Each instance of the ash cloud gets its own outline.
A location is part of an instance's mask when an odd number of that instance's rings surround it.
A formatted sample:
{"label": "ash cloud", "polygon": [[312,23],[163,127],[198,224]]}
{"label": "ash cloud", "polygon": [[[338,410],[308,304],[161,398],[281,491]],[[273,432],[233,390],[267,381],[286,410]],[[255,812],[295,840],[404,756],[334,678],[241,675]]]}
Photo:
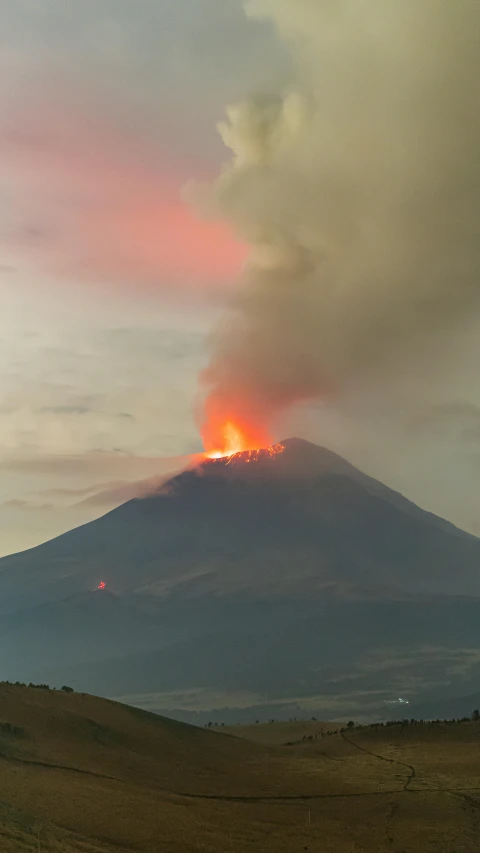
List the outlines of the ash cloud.
{"label": "ash cloud", "polygon": [[213,336],[211,363],[202,376],[208,412],[247,406],[267,426],[286,405],[337,393],[356,377],[391,372],[414,353],[422,370],[421,354],[478,311],[480,290],[480,157],[480,52],[480,8],[476,0],[439,3],[435,0],[337,0],[252,0],[245,5],[249,17],[270,20],[291,53],[295,77],[289,90],[276,101],[254,98],[232,106],[219,130],[233,157],[213,187],[196,189],[196,199],[211,215],[224,217],[252,249],[228,318]]}

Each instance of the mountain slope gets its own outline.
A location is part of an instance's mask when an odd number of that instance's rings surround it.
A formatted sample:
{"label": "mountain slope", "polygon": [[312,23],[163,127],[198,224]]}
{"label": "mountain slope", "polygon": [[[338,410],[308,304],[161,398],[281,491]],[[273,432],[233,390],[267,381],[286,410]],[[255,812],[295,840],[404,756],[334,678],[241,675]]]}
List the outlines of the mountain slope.
{"label": "mountain slope", "polygon": [[[421,694],[436,684],[441,694],[448,682],[452,695],[465,693],[466,677],[470,676],[472,684],[478,683],[480,600],[438,598],[434,600],[382,602],[378,601],[328,602],[317,606],[308,618],[300,606],[287,617],[278,610],[262,627],[250,624],[250,607],[245,605],[239,612],[244,623],[221,629],[213,611],[203,632],[164,647],[60,668],[47,664],[37,669],[34,677],[52,684],[70,683],[90,692],[120,697],[180,719],[206,721],[212,718],[232,722],[245,718],[245,697],[251,697],[248,704],[261,706],[246,719],[266,719],[279,714],[286,718],[299,715],[298,704],[311,714],[334,717],[382,717],[387,712],[382,700],[406,694],[412,701],[425,701]],[[22,670],[31,677],[30,663],[25,659]],[[201,716],[189,716],[188,711],[204,708]],[[216,704],[204,704],[210,695]]]}
{"label": "mountain slope", "polygon": [[480,595],[480,541],[420,509],[327,450],[293,438],[284,442],[285,452],[252,460],[244,453],[231,460],[211,460],[174,478],[158,495],[128,502],[104,517],[27,552],[0,560],[0,601],[4,612],[81,592],[104,579],[113,590],[121,594],[176,595],[188,598],[204,595],[240,596],[252,599],[277,597],[320,598],[329,590],[343,595],[384,598],[422,594]]}
{"label": "mountain slope", "polygon": [[0,622],[0,672],[3,678],[14,680],[19,672],[24,680],[37,680],[40,669],[70,667],[87,662],[107,660],[112,657],[161,646],[165,641],[166,632],[159,622],[147,614],[140,612],[123,599],[106,590],[96,590],[80,593],[59,601],[53,601],[4,617]]}

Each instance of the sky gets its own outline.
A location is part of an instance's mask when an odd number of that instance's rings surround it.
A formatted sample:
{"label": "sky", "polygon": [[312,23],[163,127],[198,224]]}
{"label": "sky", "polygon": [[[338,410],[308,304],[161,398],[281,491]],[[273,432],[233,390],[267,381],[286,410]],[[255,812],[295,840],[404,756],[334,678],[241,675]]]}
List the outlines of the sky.
{"label": "sky", "polygon": [[[23,550],[97,516],[180,468],[188,455],[202,451],[197,419],[198,375],[209,359],[209,337],[221,320],[248,253],[242,239],[224,222],[203,218],[191,204],[191,183],[212,182],[231,158],[217,129],[227,105],[247,96],[274,97],[287,86],[291,76],[290,57],[268,21],[247,19],[241,0],[49,0],[0,0],[0,555]],[[413,350],[388,382],[381,373],[345,385],[341,394],[295,407],[278,419],[275,438],[298,434],[331,448],[421,505],[480,535],[480,449],[479,324],[472,315],[445,344],[439,343],[420,359]]]}

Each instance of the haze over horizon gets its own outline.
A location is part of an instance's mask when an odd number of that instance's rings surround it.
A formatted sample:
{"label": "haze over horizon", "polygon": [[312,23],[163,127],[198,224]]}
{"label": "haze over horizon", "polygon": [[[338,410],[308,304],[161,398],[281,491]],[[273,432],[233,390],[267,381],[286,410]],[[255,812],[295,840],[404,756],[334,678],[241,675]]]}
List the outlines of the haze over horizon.
{"label": "haze over horizon", "polygon": [[[230,157],[214,127],[224,116],[226,106],[246,97],[279,98],[292,81],[292,58],[269,21],[247,19],[240,0],[177,0],[122,2],[114,0],[66,6],[61,0],[46,0],[41,6],[0,0],[1,189],[0,322],[0,556],[30,547],[105,512],[128,496],[128,483],[170,473],[202,448],[194,412],[198,373],[207,365],[209,334],[221,318],[246,258],[246,248],[226,223],[200,220],[184,198],[189,181],[211,183]],[[394,380],[380,369],[348,379],[339,394],[294,408],[277,419],[274,438],[300,435],[339,453],[362,470],[398,490],[423,507],[480,536],[480,454],[479,321],[474,312],[428,352],[406,347],[394,367]],[[464,161],[464,177],[475,187],[476,164]],[[279,2],[256,4],[260,10],[287,7]]]}

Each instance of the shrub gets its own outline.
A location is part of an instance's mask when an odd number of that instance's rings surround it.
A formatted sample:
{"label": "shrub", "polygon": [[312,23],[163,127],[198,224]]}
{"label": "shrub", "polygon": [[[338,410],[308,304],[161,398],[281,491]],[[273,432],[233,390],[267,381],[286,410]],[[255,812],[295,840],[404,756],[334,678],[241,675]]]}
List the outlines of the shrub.
{"label": "shrub", "polygon": [[3,734],[13,736],[20,736],[24,735],[24,729],[23,729],[8,722],[0,722],[0,732]]}

